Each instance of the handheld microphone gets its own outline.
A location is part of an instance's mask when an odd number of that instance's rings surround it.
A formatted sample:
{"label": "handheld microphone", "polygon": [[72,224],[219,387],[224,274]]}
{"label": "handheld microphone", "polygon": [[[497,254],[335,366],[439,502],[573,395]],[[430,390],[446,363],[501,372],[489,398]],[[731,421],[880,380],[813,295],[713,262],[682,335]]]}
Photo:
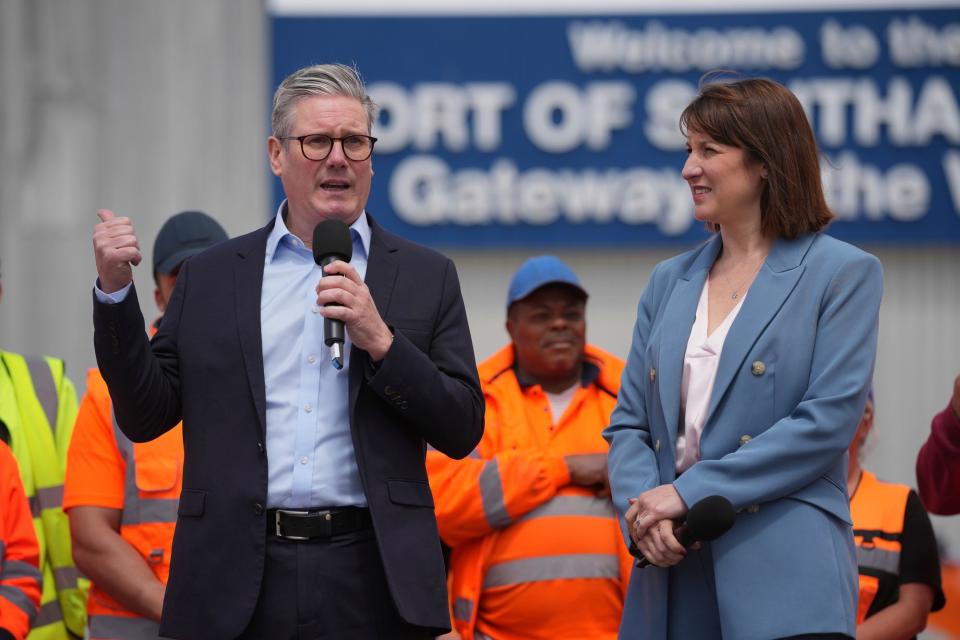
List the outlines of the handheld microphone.
{"label": "handheld microphone", "polygon": [[[708,542],[716,539],[725,533],[733,526],[736,516],[736,512],[729,500],[722,496],[714,495],[705,498],[696,503],[690,508],[685,522],[676,529],[674,533],[681,545],[688,547],[697,542]],[[638,560],[635,566],[642,568],[649,565],[650,561],[645,557]]]}
{"label": "handheld microphone", "polygon": [[[329,219],[321,222],[314,227],[312,249],[315,262],[320,266],[321,270],[335,260],[341,260],[347,262],[351,261],[353,244],[348,226],[339,220]],[[332,365],[339,370],[343,368],[343,347],[345,340],[345,329],[342,321],[324,317],[324,344],[330,348]],[[329,303],[325,306],[337,306],[336,303]]]}

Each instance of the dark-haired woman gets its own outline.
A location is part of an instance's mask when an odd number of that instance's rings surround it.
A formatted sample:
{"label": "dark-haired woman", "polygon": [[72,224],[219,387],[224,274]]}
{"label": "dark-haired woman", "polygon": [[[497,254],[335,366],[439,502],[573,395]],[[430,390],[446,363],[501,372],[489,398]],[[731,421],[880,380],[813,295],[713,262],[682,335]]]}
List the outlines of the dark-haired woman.
{"label": "dark-haired woman", "polygon": [[[846,449],[856,431],[874,365],[882,284],[881,266],[875,257],[822,233],[832,217],[823,197],[815,139],[801,105],[785,87],[767,79],[707,82],[680,118],[689,153],[682,174],[691,189],[696,217],[715,231],[714,237],[700,247],[657,265],[640,300],[632,345],[617,406],[605,435],[610,442],[609,469],[615,505],[623,511],[626,540],[655,566],[633,571],[620,632],[621,638],[713,639],[840,638],[855,636],[857,570],[846,490]],[[673,531],[692,505],[714,493],[726,497],[739,511],[733,528],[716,540],[691,550],[680,545]]]}

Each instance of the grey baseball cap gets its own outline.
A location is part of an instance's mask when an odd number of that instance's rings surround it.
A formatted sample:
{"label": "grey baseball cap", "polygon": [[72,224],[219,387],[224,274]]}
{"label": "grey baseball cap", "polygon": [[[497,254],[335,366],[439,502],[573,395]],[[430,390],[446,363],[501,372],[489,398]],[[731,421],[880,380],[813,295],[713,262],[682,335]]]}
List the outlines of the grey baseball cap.
{"label": "grey baseball cap", "polygon": [[153,251],[153,264],[155,273],[169,274],[188,258],[201,252],[229,238],[223,228],[211,216],[199,211],[186,211],[176,214],[167,220],[161,228],[155,240]]}

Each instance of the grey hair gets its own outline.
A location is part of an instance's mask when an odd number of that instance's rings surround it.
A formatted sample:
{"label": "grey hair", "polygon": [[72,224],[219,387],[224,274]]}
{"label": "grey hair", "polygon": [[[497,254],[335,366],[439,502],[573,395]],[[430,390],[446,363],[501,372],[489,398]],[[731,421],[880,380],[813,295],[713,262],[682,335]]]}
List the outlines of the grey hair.
{"label": "grey hair", "polygon": [[371,129],[377,113],[377,106],[367,93],[364,82],[357,68],[337,63],[313,65],[299,69],[284,79],[276,90],[273,100],[272,123],[273,136],[284,137],[289,135],[291,130],[294,104],[302,98],[312,96],[345,96],[357,99],[366,111],[368,122],[368,133]]}

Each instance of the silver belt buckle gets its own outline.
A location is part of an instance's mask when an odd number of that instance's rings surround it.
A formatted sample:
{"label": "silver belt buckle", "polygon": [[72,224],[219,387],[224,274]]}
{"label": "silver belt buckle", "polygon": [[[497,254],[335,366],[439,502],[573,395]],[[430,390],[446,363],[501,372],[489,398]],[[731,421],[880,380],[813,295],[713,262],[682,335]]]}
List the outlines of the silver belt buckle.
{"label": "silver belt buckle", "polygon": [[292,515],[305,516],[309,515],[309,511],[280,509],[278,508],[275,512],[275,532],[277,537],[292,540],[300,541],[309,540],[309,537],[295,536],[282,534],[280,528],[280,520],[281,514],[288,514]]}

